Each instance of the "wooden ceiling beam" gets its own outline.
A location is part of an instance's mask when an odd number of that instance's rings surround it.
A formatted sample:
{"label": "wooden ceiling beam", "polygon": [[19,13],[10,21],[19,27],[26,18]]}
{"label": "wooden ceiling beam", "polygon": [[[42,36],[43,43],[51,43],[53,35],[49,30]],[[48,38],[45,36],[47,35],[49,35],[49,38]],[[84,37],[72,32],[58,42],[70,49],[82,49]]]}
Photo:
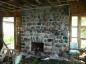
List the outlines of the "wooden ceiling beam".
{"label": "wooden ceiling beam", "polygon": [[[9,3],[5,1],[5,2],[0,0],[0,4],[1,3],[8,5],[9,7],[16,8],[22,8],[15,5],[10,3]],[[3,6],[4,6],[4,5],[3,4]],[[7,6],[6,5],[6,7],[7,7]]]}
{"label": "wooden ceiling beam", "polygon": [[38,0],[36,0],[37,3],[41,4],[43,3]]}
{"label": "wooden ceiling beam", "polygon": [[[69,0],[0,0],[0,7],[4,7],[3,6],[6,8],[10,10],[13,9],[22,9],[24,7],[33,7],[42,6],[46,6],[59,5],[64,5],[64,3],[65,3]],[[3,5],[2,6],[2,4],[3,4]],[[6,7],[6,5],[7,5],[7,6]]]}
{"label": "wooden ceiling beam", "polygon": [[2,1],[0,1],[0,3],[6,4],[11,6],[16,7],[15,5]]}

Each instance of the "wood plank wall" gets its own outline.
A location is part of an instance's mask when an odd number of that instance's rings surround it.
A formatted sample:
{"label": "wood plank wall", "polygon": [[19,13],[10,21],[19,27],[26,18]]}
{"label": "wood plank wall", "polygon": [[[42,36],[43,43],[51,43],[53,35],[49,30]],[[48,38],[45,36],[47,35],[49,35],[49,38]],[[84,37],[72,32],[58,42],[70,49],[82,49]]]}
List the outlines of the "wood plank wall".
{"label": "wood plank wall", "polygon": [[70,14],[73,15],[86,15],[86,3],[85,5],[86,1],[82,0],[79,1],[71,1],[70,4]]}
{"label": "wood plank wall", "polygon": [[[0,12],[0,50],[2,46],[2,42],[1,41],[3,41],[3,27],[2,27],[2,23],[3,22],[2,19],[3,19],[3,17],[15,17],[15,19],[14,19],[14,38],[16,39],[14,41],[15,42],[15,49],[20,50],[20,46],[19,45],[20,45],[20,36],[18,35],[17,31],[19,32],[19,30],[17,30],[17,28],[19,26],[20,27],[21,24],[20,17],[22,17],[20,16],[20,11],[3,11],[3,12]],[[19,25],[18,25],[19,24]]]}

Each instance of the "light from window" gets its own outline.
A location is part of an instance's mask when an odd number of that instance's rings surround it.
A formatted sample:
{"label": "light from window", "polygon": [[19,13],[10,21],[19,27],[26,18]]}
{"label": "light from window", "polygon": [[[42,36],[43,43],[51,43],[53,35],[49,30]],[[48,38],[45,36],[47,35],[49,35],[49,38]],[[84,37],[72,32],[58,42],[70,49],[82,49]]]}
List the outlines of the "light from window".
{"label": "light from window", "polygon": [[14,22],[14,17],[4,17],[3,20],[5,22]]}
{"label": "light from window", "polygon": [[77,28],[72,28],[72,37],[77,37]]}
{"label": "light from window", "polygon": [[72,37],[71,42],[76,42],[77,44],[77,38],[73,38]]}
{"label": "light from window", "polygon": [[83,17],[79,16],[72,16],[71,23],[71,42],[77,42],[77,45],[79,43],[80,44],[79,47],[81,48],[85,48],[86,46],[86,16]]}
{"label": "light from window", "polygon": [[86,17],[82,17],[81,20],[81,26],[86,26]]}
{"label": "light from window", "polygon": [[78,17],[76,16],[72,16],[72,26],[77,26],[78,24]]}
{"label": "light from window", "polygon": [[86,46],[86,40],[81,40],[81,48],[85,48]]}
{"label": "light from window", "polygon": [[[77,36],[78,37],[77,33],[78,31],[78,16],[72,16],[72,20],[71,24],[72,22],[71,27],[71,40],[70,44],[76,43],[78,46],[77,38],[78,40]],[[73,45],[73,47],[74,47],[74,46]]]}
{"label": "light from window", "polygon": [[9,49],[14,49],[14,17],[3,17],[3,37],[4,35],[3,39],[6,45],[7,45]]}

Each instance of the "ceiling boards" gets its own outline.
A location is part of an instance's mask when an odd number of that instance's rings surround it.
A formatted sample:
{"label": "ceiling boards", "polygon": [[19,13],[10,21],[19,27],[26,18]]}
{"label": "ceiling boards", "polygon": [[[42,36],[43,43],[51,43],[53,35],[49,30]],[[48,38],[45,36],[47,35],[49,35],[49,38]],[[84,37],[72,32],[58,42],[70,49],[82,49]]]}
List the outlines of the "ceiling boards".
{"label": "ceiling boards", "polygon": [[68,4],[68,0],[0,0],[0,11],[11,10],[15,10],[23,8],[32,7],[37,7],[40,6],[38,7],[43,6],[52,6],[61,5]]}

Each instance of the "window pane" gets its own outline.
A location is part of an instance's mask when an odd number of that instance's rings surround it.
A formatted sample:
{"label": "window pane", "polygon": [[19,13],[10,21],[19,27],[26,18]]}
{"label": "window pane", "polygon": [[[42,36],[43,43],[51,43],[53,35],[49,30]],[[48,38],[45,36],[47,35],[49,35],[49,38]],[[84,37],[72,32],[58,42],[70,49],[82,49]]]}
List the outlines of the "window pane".
{"label": "window pane", "polygon": [[14,22],[14,17],[4,17],[3,20],[5,22]]}
{"label": "window pane", "polygon": [[81,38],[86,38],[86,27],[82,27],[84,28],[81,28]]}
{"label": "window pane", "polygon": [[72,16],[72,26],[77,26],[78,24],[78,17],[76,16]]}
{"label": "window pane", "polygon": [[9,49],[14,49],[14,17],[3,17],[3,39],[6,45],[7,45]]}
{"label": "window pane", "polygon": [[85,48],[86,46],[86,40],[81,40],[81,48]]}
{"label": "window pane", "polygon": [[82,17],[81,20],[81,26],[86,26],[86,17]]}
{"label": "window pane", "polygon": [[77,28],[73,28],[72,26],[72,37],[77,37]]}
{"label": "window pane", "polygon": [[73,38],[72,37],[71,42],[76,42],[77,44],[77,38]]}
{"label": "window pane", "polygon": [[70,49],[77,49],[78,47],[78,43],[74,42],[70,42]]}

